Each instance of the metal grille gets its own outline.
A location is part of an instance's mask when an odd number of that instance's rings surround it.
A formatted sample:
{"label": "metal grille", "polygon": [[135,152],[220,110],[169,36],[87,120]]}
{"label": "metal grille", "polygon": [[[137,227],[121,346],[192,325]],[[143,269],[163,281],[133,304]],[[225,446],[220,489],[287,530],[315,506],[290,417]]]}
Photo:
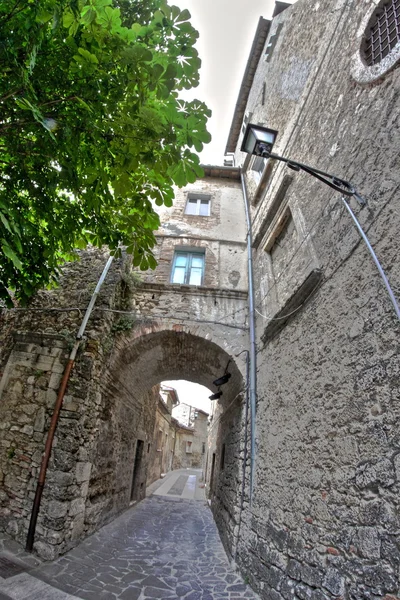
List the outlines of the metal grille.
{"label": "metal grille", "polygon": [[366,33],[366,37],[364,47],[364,56],[367,64],[370,66],[380,63],[389,53],[394,47],[400,39],[400,0],[392,0],[381,3],[374,14]]}

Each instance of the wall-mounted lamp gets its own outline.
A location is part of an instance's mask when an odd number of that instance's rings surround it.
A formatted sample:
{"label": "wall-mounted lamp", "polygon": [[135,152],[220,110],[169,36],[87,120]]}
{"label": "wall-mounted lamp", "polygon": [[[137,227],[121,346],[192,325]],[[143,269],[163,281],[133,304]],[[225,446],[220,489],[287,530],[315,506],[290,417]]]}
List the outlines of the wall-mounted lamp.
{"label": "wall-mounted lamp", "polygon": [[231,374],[229,373],[227,373],[225,374],[219,378],[213,381],[213,385],[217,387],[218,387],[227,383],[229,380],[231,376]]}
{"label": "wall-mounted lamp", "polygon": [[351,208],[348,201],[348,197],[354,197],[361,206],[365,206],[366,202],[358,193],[355,189],[352,184],[347,181],[325,172],[310,166],[272,153],[272,149],[278,133],[277,131],[262,126],[249,123],[246,128],[241,148],[242,152],[266,158],[271,158],[286,163],[286,165],[296,171],[303,171],[314,177],[336,191],[342,193],[342,202],[349,213],[356,227],[364,241],[376,265],[387,290],[388,294],[393,305],[398,319],[400,320],[400,308],[388,280],[378,259],[370,243],[366,234]]}
{"label": "wall-mounted lamp", "polygon": [[366,204],[365,200],[360,196],[349,182],[310,166],[272,153],[272,149],[278,134],[277,131],[262,126],[249,123],[246,128],[241,148],[241,151],[258,156],[275,159],[285,163],[291,168],[296,171],[305,171],[335,190],[340,192],[346,196],[354,196],[362,206]]}
{"label": "wall-mounted lamp", "polygon": [[222,391],[219,391],[214,394],[213,394],[210,396],[209,397],[210,400],[217,400],[221,397],[223,393]]}
{"label": "wall-mounted lamp", "polygon": [[249,123],[246,128],[242,144],[241,151],[259,156],[264,156],[264,153],[271,153],[274,144],[278,133],[276,130],[269,129],[265,127],[256,125]]}

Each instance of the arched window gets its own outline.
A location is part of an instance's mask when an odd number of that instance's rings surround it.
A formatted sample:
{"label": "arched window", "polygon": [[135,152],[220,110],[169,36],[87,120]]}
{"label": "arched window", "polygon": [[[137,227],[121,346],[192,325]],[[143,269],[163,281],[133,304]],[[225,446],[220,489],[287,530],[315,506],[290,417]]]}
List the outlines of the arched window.
{"label": "arched window", "polygon": [[400,40],[400,0],[385,0],[379,3],[370,20],[365,33],[365,37],[363,47],[363,58],[368,66],[372,66],[378,64],[387,56]]}

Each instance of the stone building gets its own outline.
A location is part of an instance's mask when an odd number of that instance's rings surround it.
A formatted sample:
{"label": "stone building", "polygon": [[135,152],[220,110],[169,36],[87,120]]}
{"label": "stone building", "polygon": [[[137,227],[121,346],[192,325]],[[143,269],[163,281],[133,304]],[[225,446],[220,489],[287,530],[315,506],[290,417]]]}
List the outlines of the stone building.
{"label": "stone building", "polygon": [[[257,402],[254,495],[249,503],[249,451],[243,499],[237,464],[243,453],[243,409],[238,404],[224,409],[220,402],[212,421],[213,432],[208,477],[213,510],[225,544],[263,599],[398,598],[400,590],[400,554],[399,321],[379,274],[339,195],[305,173],[297,173],[279,162],[248,156],[240,151],[246,123],[256,123],[279,131],[273,153],[314,166],[351,182],[368,202],[363,208],[353,199],[350,203],[376,251],[396,296],[400,297],[399,123],[400,107],[399,33],[392,33],[400,20],[398,3],[375,0],[300,0],[291,6],[277,1],[273,20],[260,20],[241,86],[226,149],[243,171],[251,207],[255,292],[257,363]],[[375,36],[371,55],[370,35]]]}
{"label": "stone building", "polygon": [[153,390],[159,389],[159,395],[155,417],[154,432],[152,442],[148,444],[149,462],[146,485],[149,485],[160,478],[164,474],[172,470],[173,464],[176,441],[176,421],[172,416],[173,408],[180,402],[176,390],[168,386],[162,385],[153,387]]}
{"label": "stone building", "polygon": [[[141,275],[133,273],[128,258],[115,259],[102,287],[77,356],[58,423],[36,530],[34,550],[47,559],[64,552],[127,508],[131,501],[143,498],[148,466],[148,445],[152,444],[159,393],[153,388],[165,380],[184,379],[215,389],[212,382],[223,373],[229,361],[247,345],[247,282],[244,209],[238,171],[227,167],[205,167],[205,178],[178,191],[174,208],[165,210],[163,225],[158,232],[156,253],[159,265],[155,271]],[[22,543],[26,541],[41,459],[63,372],[83,315],[108,258],[107,252],[89,249],[80,253],[80,260],[66,265],[58,288],[39,292],[26,311],[2,311],[0,317],[0,484],[0,526]],[[235,397],[243,390],[244,360],[232,362],[232,375],[225,397]]]}
{"label": "stone building", "polygon": [[174,455],[174,469],[185,468],[205,468],[206,449],[208,436],[208,413],[202,410],[186,404],[181,403],[173,411],[173,416],[178,420],[177,431],[177,438]]}
{"label": "stone building", "polygon": [[[130,272],[128,260],[115,261],[101,292],[71,378],[59,422],[36,533],[36,550],[47,558],[63,552],[130,505],[138,439],[146,445],[153,432],[157,398],[151,388],[164,380],[186,379],[222,392],[213,411],[207,461],[207,488],[225,546],[261,597],[270,600],[391,599],[399,595],[400,540],[399,503],[400,481],[399,394],[399,322],[375,266],[337,193],[305,174],[289,170],[282,163],[255,159],[240,152],[245,127],[250,121],[278,130],[275,152],[351,181],[368,202],[363,208],[352,200],[350,204],[368,234],[398,298],[400,289],[398,192],[399,184],[399,45],[393,22],[398,22],[398,2],[374,0],[299,0],[291,6],[277,1],[273,20],[260,19],[242,83],[227,144],[230,167],[207,166],[202,179],[177,191],[174,208],[161,210],[162,225],[157,233],[157,269],[139,279]],[[106,252],[86,251],[79,262],[66,266],[59,289],[38,293],[27,312],[2,312],[0,326],[1,525],[22,543],[25,539],[45,434],[69,349],[106,258]],[[249,337],[246,216],[241,184],[241,172],[247,188],[252,226],[257,360],[254,485],[250,499],[250,447],[248,366]],[[368,45],[366,38],[382,15],[387,15],[389,42]],[[227,372],[232,377],[219,389],[212,383]]]}

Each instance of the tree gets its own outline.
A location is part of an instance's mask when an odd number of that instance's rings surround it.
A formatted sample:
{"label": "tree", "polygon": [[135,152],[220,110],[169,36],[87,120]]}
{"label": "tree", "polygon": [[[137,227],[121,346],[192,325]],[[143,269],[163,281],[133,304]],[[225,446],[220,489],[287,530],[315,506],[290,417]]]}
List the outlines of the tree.
{"label": "tree", "polygon": [[154,233],[159,223],[151,203],[172,205],[174,184],[182,186],[202,175],[197,154],[210,139],[206,126],[210,112],[201,101],[185,102],[177,94],[198,84],[200,60],[194,47],[198,34],[189,22],[190,12],[167,4],[165,0],[4,0],[0,3],[0,297],[10,304],[9,288],[23,303],[38,289],[54,281],[61,263],[72,256],[71,251],[91,245],[115,247],[126,245],[135,265],[145,269],[157,265],[151,251],[155,242]]}

